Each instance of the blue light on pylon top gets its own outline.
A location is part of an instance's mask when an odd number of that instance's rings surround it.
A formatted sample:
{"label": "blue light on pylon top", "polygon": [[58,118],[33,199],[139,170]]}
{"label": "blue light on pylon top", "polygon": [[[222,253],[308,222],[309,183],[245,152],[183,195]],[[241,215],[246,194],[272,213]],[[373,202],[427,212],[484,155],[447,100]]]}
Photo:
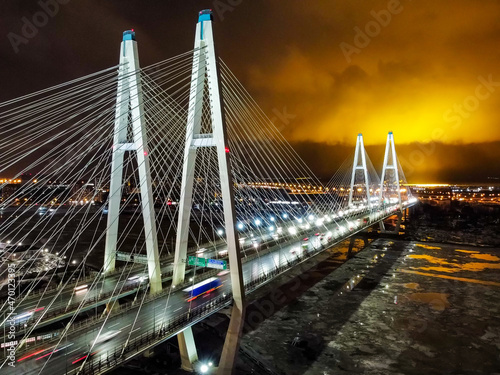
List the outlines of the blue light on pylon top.
{"label": "blue light on pylon top", "polygon": [[132,29],[123,32],[123,41],[128,40],[136,40],[135,35],[134,29]]}
{"label": "blue light on pylon top", "polygon": [[207,9],[199,12],[199,17],[198,22],[207,21],[213,21],[212,12],[212,10],[211,9]]}

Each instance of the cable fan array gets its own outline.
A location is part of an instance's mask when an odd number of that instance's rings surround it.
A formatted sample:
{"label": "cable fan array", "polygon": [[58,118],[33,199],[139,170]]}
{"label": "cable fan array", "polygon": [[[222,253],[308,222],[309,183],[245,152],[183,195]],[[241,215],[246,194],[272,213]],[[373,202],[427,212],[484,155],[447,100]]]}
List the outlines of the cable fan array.
{"label": "cable fan array", "polygon": [[[98,335],[104,334],[103,330],[117,303],[115,298],[129,291],[137,309],[127,332],[126,347],[141,317],[141,310],[147,303],[147,265],[132,262],[146,253],[137,158],[134,150],[124,155],[117,251],[131,255],[112,276],[103,274],[104,245],[109,222],[107,218],[114,129],[117,122],[117,87],[132,74],[140,74],[143,111],[140,118],[133,118],[130,109],[126,115],[127,137],[133,143],[132,123],[140,120],[145,125],[154,202],[159,254],[164,275],[169,276],[175,247],[186,138],[186,128],[190,104],[199,106],[202,133],[212,133],[212,113],[207,81],[201,103],[190,103],[191,80],[204,54],[192,50],[133,72],[118,65],[79,79],[0,104],[0,166],[2,198],[0,205],[0,253],[5,261],[0,268],[0,279],[8,280],[10,265],[16,265],[16,282],[20,289],[15,303],[20,306],[29,299],[32,308],[19,342],[28,342],[53,311],[73,312],[68,323],[57,338],[56,349],[69,335],[69,329],[91,301],[104,301],[108,306],[100,312]],[[263,258],[273,248],[277,255],[273,258],[275,271],[310,250],[324,248],[362,228],[361,216],[367,217],[396,202],[395,197],[407,202],[412,196],[402,185],[406,180],[398,160],[388,160],[397,167],[386,170],[383,187],[366,152],[362,148],[367,164],[366,170],[351,170],[357,165],[350,156],[325,186],[288,143],[223,61],[219,59],[220,83],[224,108],[235,200],[236,224],[242,258],[254,260],[250,274],[257,280],[273,271]],[[227,257],[221,185],[216,149],[212,147],[198,148],[194,172],[193,201],[189,231],[189,255],[222,259]],[[171,308],[176,290],[168,287],[162,295],[158,324],[164,324],[174,313]],[[12,314],[6,298],[1,311],[4,326]],[[197,268],[188,268],[190,284],[195,285]],[[146,281],[141,284],[130,284],[139,275]],[[85,358],[90,357],[97,340],[88,349]],[[289,251],[290,243],[305,243]],[[52,351],[39,371],[43,370],[52,356]],[[189,301],[188,312],[198,303]],[[70,290],[69,299],[61,298]],[[304,242],[316,235],[315,241]],[[83,282],[86,289],[78,289]]]}

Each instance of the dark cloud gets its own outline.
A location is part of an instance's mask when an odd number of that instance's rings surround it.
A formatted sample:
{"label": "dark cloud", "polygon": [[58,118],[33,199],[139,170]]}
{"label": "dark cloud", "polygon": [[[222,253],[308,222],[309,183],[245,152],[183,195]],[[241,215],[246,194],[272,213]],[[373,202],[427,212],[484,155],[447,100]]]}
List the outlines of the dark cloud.
{"label": "dark cloud", "polygon": [[[498,184],[500,176],[500,165],[498,158],[500,154],[500,142],[477,143],[471,144],[446,144],[438,142],[426,143],[415,143],[397,145],[396,150],[406,178],[409,183],[483,183]],[[297,142],[292,145],[318,176],[327,181],[337,170],[341,165],[348,166],[353,162],[355,143],[348,144],[340,143],[335,145],[322,143],[308,142]],[[382,167],[385,145],[366,146],[367,153],[376,171],[380,174]]]}

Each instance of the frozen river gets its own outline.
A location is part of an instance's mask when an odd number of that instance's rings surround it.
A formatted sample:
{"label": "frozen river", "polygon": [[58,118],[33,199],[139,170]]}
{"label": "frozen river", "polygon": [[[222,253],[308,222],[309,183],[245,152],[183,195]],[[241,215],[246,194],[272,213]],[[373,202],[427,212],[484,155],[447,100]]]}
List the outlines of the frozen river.
{"label": "frozen river", "polygon": [[438,244],[423,242],[379,239],[335,270],[287,306],[283,308],[243,338],[243,345],[271,367],[289,375],[350,374],[497,374],[500,367],[500,249]]}

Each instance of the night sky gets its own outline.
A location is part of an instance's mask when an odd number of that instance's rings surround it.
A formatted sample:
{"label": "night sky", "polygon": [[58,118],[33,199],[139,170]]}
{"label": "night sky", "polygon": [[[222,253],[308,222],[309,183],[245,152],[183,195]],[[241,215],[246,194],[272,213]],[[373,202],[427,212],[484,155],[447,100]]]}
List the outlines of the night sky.
{"label": "night sky", "polygon": [[220,55],[314,171],[321,177],[329,177],[353,150],[357,133],[363,132],[368,153],[379,170],[387,131],[394,131],[400,158],[409,181],[414,183],[447,182],[500,182],[500,142],[500,0],[450,0],[437,2],[430,0],[373,1],[357,0],[286,1],[236,0],[196,1],[182,0],[60,0],[59,8],[38,31],[16,47],[11,43],[13,33],[22,38],[23,16],[30,20],[44,8],[36,1],[2,0],[0,4],[1,19],[0,30],[0,102],[97,71],[117,64],[122,32],[133,27],[137,34],[142,67],[192,49],[197,11],[207,8],[214,9],[216,41]]}

